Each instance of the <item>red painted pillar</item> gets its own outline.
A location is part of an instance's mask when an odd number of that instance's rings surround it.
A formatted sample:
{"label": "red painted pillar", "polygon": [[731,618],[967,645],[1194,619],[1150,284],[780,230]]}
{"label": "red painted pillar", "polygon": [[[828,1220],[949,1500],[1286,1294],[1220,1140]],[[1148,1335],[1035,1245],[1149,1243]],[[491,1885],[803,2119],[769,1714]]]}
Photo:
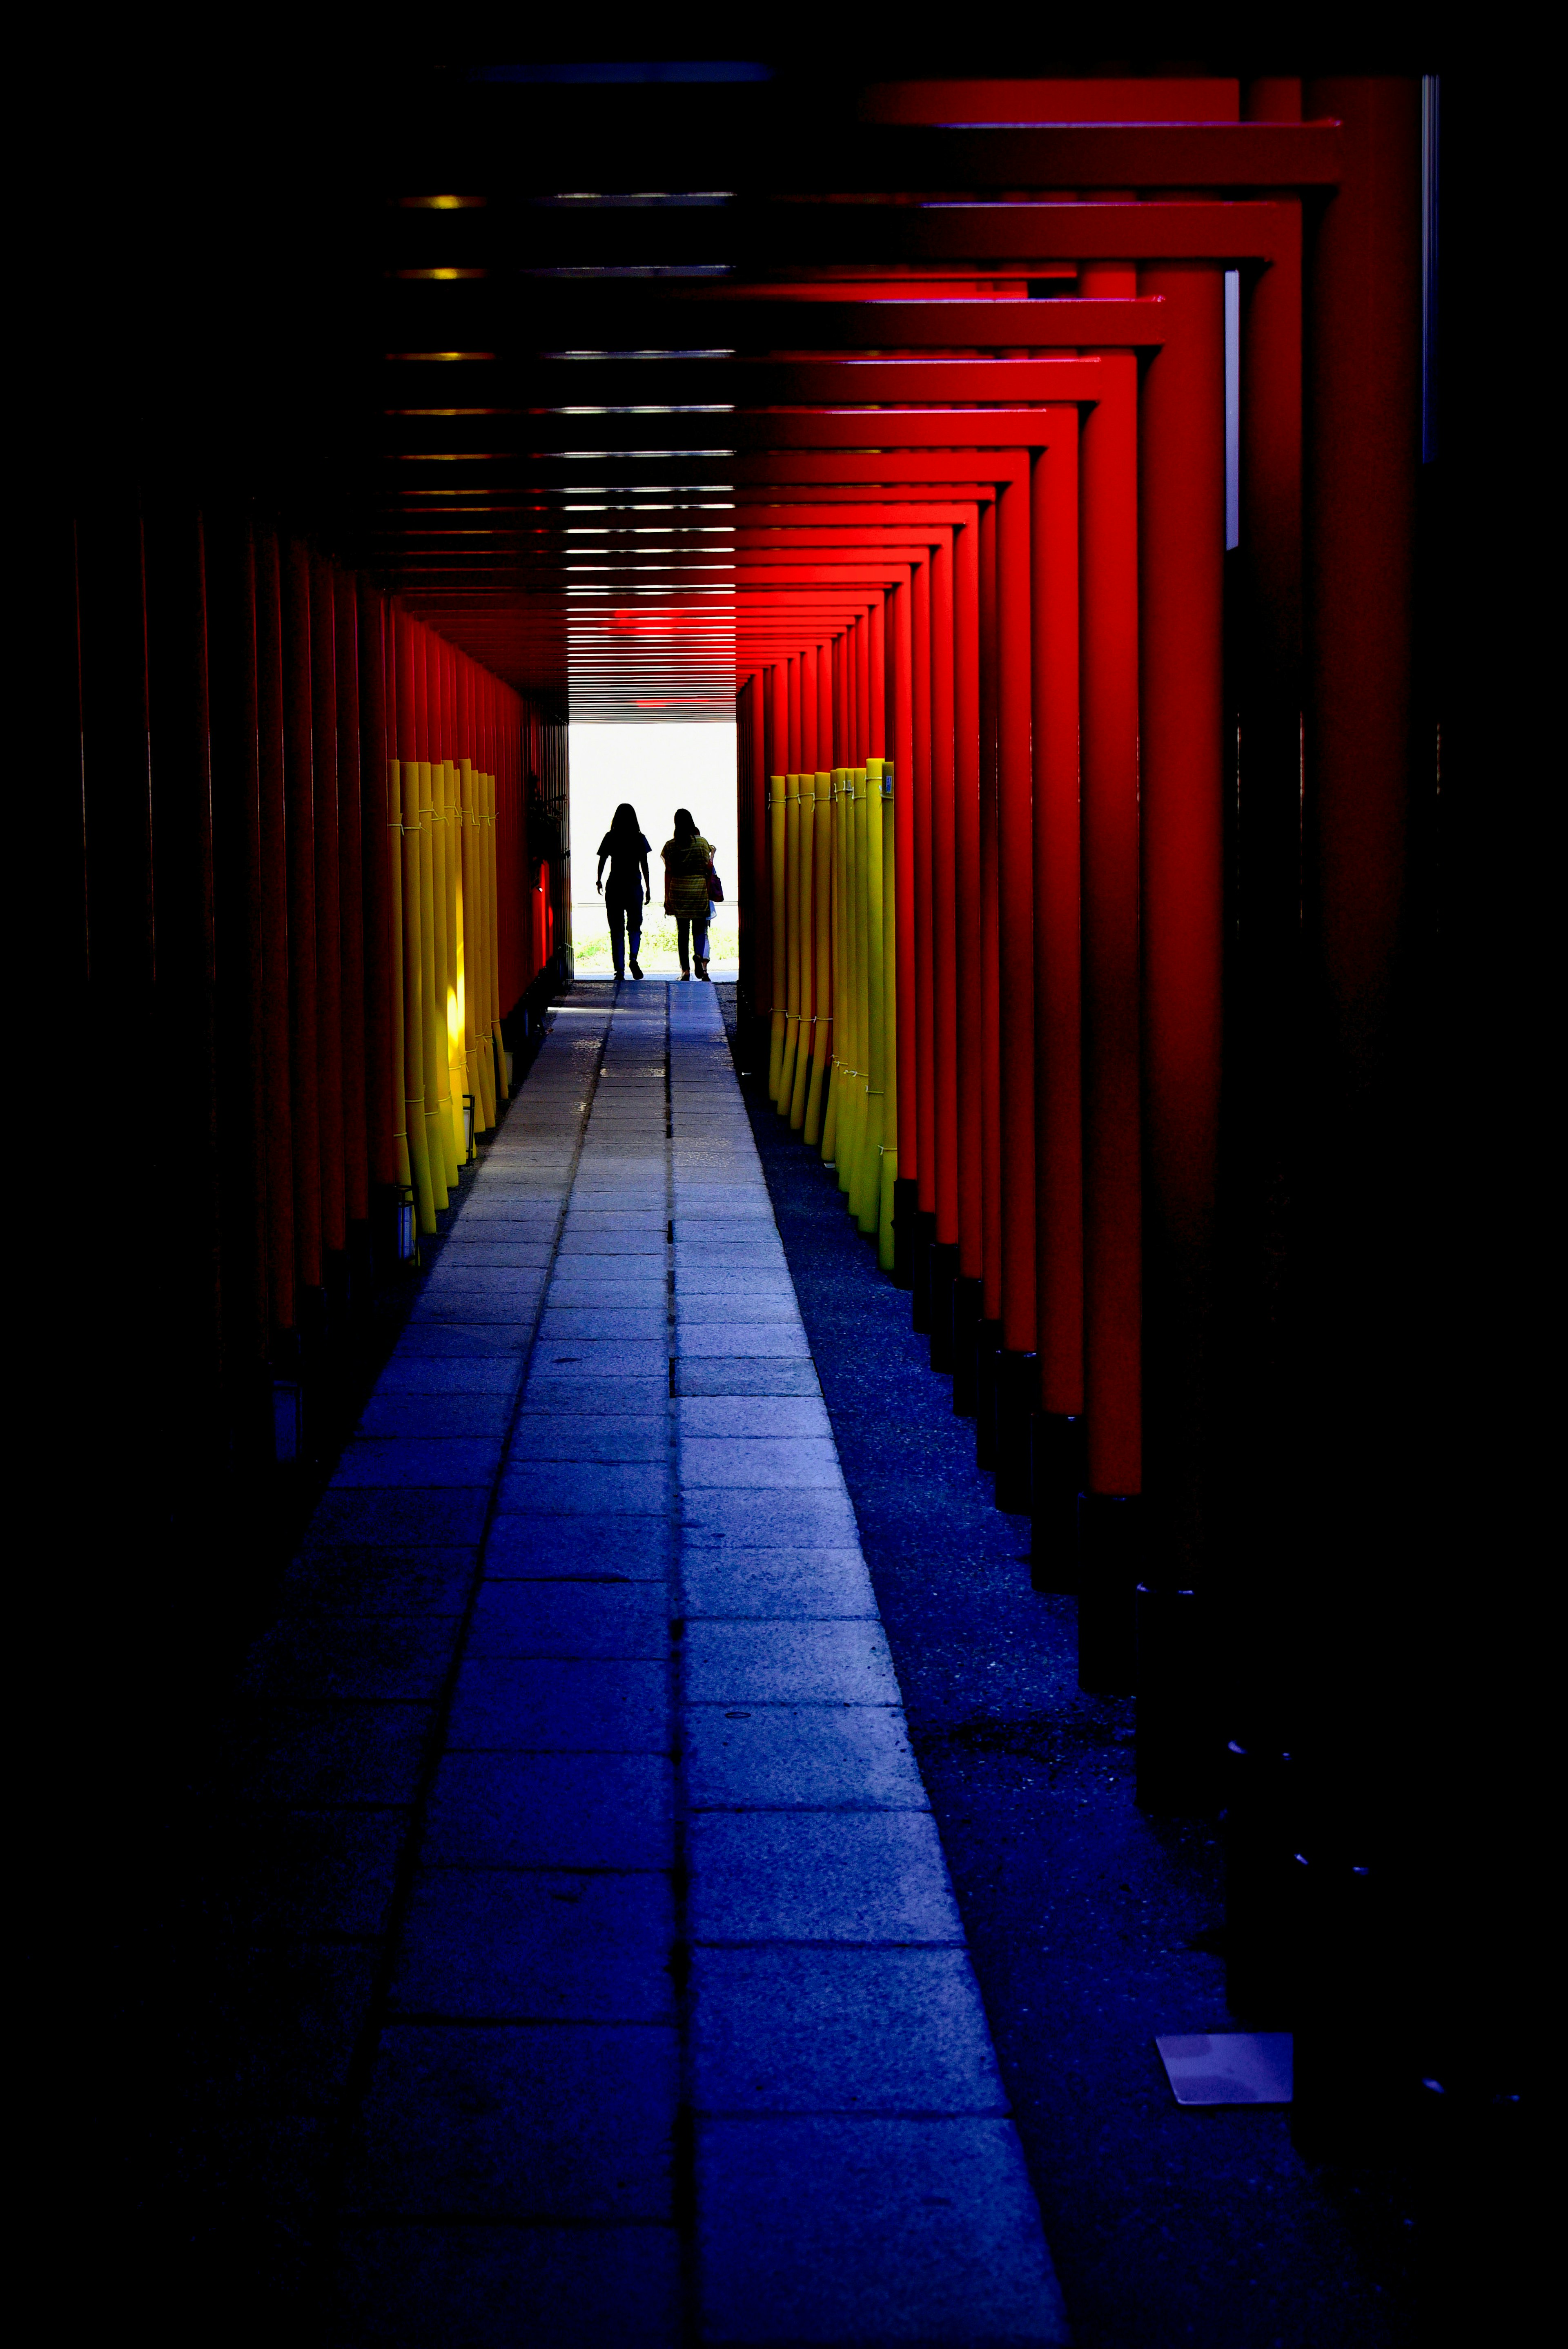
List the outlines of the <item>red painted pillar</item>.
{"label": "red painted pillar", "polygon": [[[1031,595],[1033,694],[1036,1049],[1037,1341],[1040,1410],[1051,1419],[1079,1421],[1084,1409],[1083,1326],[1083,1171],[1081,1067],[1079,768],[1079,421],[1075,408],[1048,410],[1049,441],[1032,466]],[[1064,1458],[1058,1469],[1066,1503],[1072,1505],[1077,1463]],[[1058,1514],[1051,1530],[1057,1544],[1071,1537]]]}
{"label": "red painted pillar", "polygon": [[850,764],[848,636],[841,630],[832,640],[832,680],[833,700],[832,755],[830,767]]}
{"label": "red painted pillar", "polygon": [[931,557],[916,564],[912,576],[912,711],[913,740],[913,926],[915,944],[916,1117],[916,1170],[919,1212],[934,1222],[936,1207],[935,1111],[935,975],[933,868]]}
{"label": "red painted pillar", "polygon": [[885,643],[885,597],[880,595],[868,609],[867,645],[868,686],[867,703],[868,756],[887,757],[887,692]]}
{"label": "red painted pillar", "polygon": [[914,872],[914,739],[911,572],[892,590],[889,618],[892,654],[892,680],[895,836],[897,1050],[899,1182],[910,1186],[900,1192],[895,1237],[895,1277],[903,1284],[908,1279],[910,1235],[904,1228],[906,1218],[914,1212],[918,1159],[916,1102],[916,1054]]}
{"label": "red painted pillar", "polygon": [[819,709],[818,651],[815,646],[804,647],[799,657],[800,683],[800,772],[814,774],[818,762],[817,724]]}
{"label": "red painted pillar", "polygon": [[1003,1269],[1002,1225],[1002,1084],[1000,973],[996,508],[994,497],[979,507],[981,647],[980,846],[980,932],[983,1058],[982,1112],[984,1262],[982,1311],[987,1328],[982,1338],[983,1375],[990,1390],[977,1397],[982,1413],[977,1437],[980,1465],[995,1464],[993,1354],[1000,1342]]}
{"label": "red painted pillar", "polygon": [[1170,332],[1143,381],[1140,459],[1143,1132],[1144,1152],[1144,1377],[1147,1475],[1159,1510],[1160,1552],[1148,1571],[1187,1588],[1204,1559],[1212,1429],[1213,1330],[1222,1030],[1222,568],[1225,533],[1223,274],[1215,265],[1167,264],[1140,271],[1140,292],[1164,298]]}
{"label": "red painted pillar", "polygon": [[[931,569],[932,832],[933,954],[934,993],[935,1245],[956,1251],[958,1241],[957,975],[956,970],[954,559],[951,534],[945,534],[934,544]],[[944,1355],[949,1342],[934,1328],[933,1336]]]}
{"label": "red painted pillar", "polygon": [[1035,1344],[1034,992],[1029,492],[1027,477],[1006,483],[997,500],[998,646],[998,817],[999,841],[1002,1212],[1003,1255],[1002,1343],[1006,1353],[1030,1353]]}
{"label": "red painted pillar", "polygon": [[[979,525],[977,514],[953,533],[954,629],[954,776],[953,859],[954,890],[955,1168],[959,1280],[979,1284],[985,1259],[983,1183],[983,1074],[985,1053],[982,954],[980,849],[981,746],[980,741]],[[961,1363],[955,1371],[954,1406],[973,1409],[973,1375]],[[959,1298],[960,1317],[978,1319],[978,1293]]]}
{"label": "red painted pillar", "polygon": [[319,1289],[323,1279],[319,1029],[317,1010],[315,835],[312,766],[313,747],[309,555],[304,545],[286,541],[281,550],[284,673],[284,737],[288,884],[288,978],[293,1105],[294,1228],[298,1280],[305,1289]]}
{"label": "red painted pillar", "polygon": [[391,957],[402,952],[401,938],[393,936],[390,857],[395,852],[390,831],[388,768],[391,756],[389,722],[390,615],[385,603],[362,578],[357,585],[357,612],[366,942],[365,966],[366,1099],[369,1183],[381,1189],[397,1181],[395,1135],[401,1124],[401,1036],[394,1032]]}
{"label": "red painted pillar", "polygon": [[313,803],[315,829],[317,1059],[321,1153],[321,1208],[323,1249],[341,1253],[346,1247],[346,1213],[341,961],[340,833],[335,591],[331,566],[318,554],[310,556],[310,627]]}
{"label": "red painted pillar", "polygon": [[350,1224],[366,1222],[369,1213],[366,1100],[367,1061],[366,1009],[366,951],[365,843],[357,614],[355,581],[349,574],[334,574],[339,827],[340,996],[343,1050],[342,1080],[346,1215]]}
{"label": "red painted pillar", "polygon": [[872,734],[870,647],[871,631],[869,609],[857,617],[854,626],[855,662],[854,674],[855,709],[855,746],[853,762],[857,767],[863,766],[870,753]]}
{"label": "red painted pillar", "polygon": [[788,763],[785,771],[799,774],[800,764],[801,726],[801,664],[799,657],[790,656],[787,662]]}
{"label": "red painted pillar", "polygon": [[833,667],[830,643],[823,643],[817,649],[817,675],[818,684],[816,753],[817,771],[830,771],[833,764]]}
{"label": "red painted pillar", "polygon": [[1130,355],[1102,356],[1105,392],[1085,418],[1080,446],[1081,818],[1085,1239],[1085,1361],[1088,1491],[1100,1497],[1137,1495],[1142,1482],[1140,1406],[1141,1242],[1139,854],[1137,418],[1136,363]]}

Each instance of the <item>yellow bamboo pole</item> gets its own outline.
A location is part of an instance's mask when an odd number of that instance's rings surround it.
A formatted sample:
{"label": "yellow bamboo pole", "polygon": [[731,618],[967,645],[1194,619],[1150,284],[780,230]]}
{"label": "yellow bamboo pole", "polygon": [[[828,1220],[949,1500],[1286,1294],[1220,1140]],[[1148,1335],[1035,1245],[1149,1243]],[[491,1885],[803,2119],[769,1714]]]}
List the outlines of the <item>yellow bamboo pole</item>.
{"label": "yellow bamboo pole", "polygon": [[814,1034],[815,996],[815,944],[814,841],[816,805],[814,773],[803,773],[799,780],[798,830],[798,937],[799,968],[798,1039],[789,1113],[792,1131],[802,1132],[810,1083]]}
{"label": "yellow bamboo pole", "polygon": [[426,945],[426,966],[430,983],[426,1019],[428,1061],[427,1074],[427,1112],[434,1126],[433,1151],[440,1151],[449,1191],[457,1187],[459,1161],[452,1136],[449,1077],[449,1045],[446,1010],[448,988],[444,761],[425,761],[420,765],[427,792],[425,820],[428,843],[430,931]]}
{"label": "yellow bamboo pole", "polygon": [[488,1119],[492,1130],[498,1122],[495,1060],[490,1028],[491,973],[495,951],[486,865],[487,832],[483,815],[486,780],[484,771],[476,769],[474,781],[473,849],[480,941],[480,961],[476,992],[476,1032],[480,1056],[481,1078],[486,1089]]}
{"label": "yellow bamboo pole", "polygon": [[859,889],[857,803],[861,771],[845,769],[844,809],[843,928],[845,949],[845,977],[841,1029],[839,1128],[837,1157],[839,1186],[852,1207],[861,1089],[860,1070],[862,1044],[861,1022]]}
{"label": "yellow bamboo pole", "polygon": [[865,1228],[864,1199],[868,1185],[868,1168],[875,1162],[870,1135],[872,1044],[872,957],[870,853],[870,807],[872,786],[866,768],[856,769],[855,841],[856,999],[855,1153],[848,1205],[858,1225]]}
{"label": "yellow bamboo pole", "polygon": [[444,787],[446,848],[448,938],[448,989],[446,1002],[449,1055],[449,1079],[455,1146],[459,1165],[467,1162],[470,1153],[463,1112],[464,1097],[470,1094],[464,1006],[462,847],[459,772],[457,764],[449,759],[444,761]]}
{"label": "yellow bamboo pole", "polygon": [[437,926],[438,896],[435,835],[438,824],[431,761],[418,761],[418,814],[421,1037],[423,1058],[422,1093],[433,1193],[438,1209],[447,1206],[456,1171],[449,1163],[449,1119],[441,1093],[440,1074],[446,1058],[439,1023],[439,985],[440,945]]}
{"label": "yellow bamboo pole", "polygon": [[476,828],[474,810],[475,771],[469,760],[460,761],[459,776],[459,829],[462,893],[462,914],[459,982],[469,1082],[472,1096],[475,1136],[490,1130],[493,1124],[493,1107],[480,1047],[480,1007],[482,1002],[483,946],[476,854]]}
{"label": "yellow bamboo pole", "polygon": [[821,1151],[824,1163],[836,1168],[841,1094],[842,1091],[841,1057],[846,1048],[846,1013],[847,955],[844,921],[844,787],[847,770],[833,769],[830,818],[831,862],[830,874],[834,1019],[832,1050],[826,1081]]}
{"label": "yellow bamboo pole", "polygon": [[406,1030],[404,976],[405,949],[402,875],[403,855],[402,799],[399,762],[393,758],[387,761],[386,782],[384,850],[387,859],[389,946],[390,1017],[397,1057],[394,1074],[392,1108],[397,1179],[399,1188],[415,1188],[408,1139],[404,1055]]}
{"label": "yellow bamboo pole", "polygon": [[785,872],[786,855],[786,777],[770,776],[768,804],[771,924],[771,968],[769,1088],[770,1099],[777,1104],[781,1079],[787,1018],[787,942]]}
{"label": "yellow bamboo pole", "polygon": [[483,843],[487,905],[489,999],[492,1060],[498,1101],[510,1099],[502,1025],[499,952],[499,896],[497,800],[498,783],[495,774],[485,775]]}
{"label": "yellow bamboo pole", "polygon": [[420,1230],[434,1234],[437,1211],[448,1204],[444,1163],[431,1156],[430,1123],[426,1098],[425,999],[425,875],[427,851],[422,817],[424,793],[421,762],[411,760],[400,761],[400,792],[402,807],[402,970],[405,1020],[403,1032],[405,1113],[409,1157]]}
{"label": "yellow bamboo pole", "polygon": [[810,1080],[803,1122],[803,1139],[810,1147],[820,1147],[822,1135],[824,1098],[833,1029],[832,968],[832,775],[820,771],[814,776],[813,862],[813,934],[814,950],[813,1017]]}
{"label": "yellow bamboo pole", "polygon": [[892,1214],[898,1167],[896,932],[897,912],[893,774],[892,762],[883,763],[881,802],[882,813],[882,1027],[883,1083],[882,1132],[877,1231],[879,1267],[890,1274],[895,1266]]}
{"label": "yellow bamboo pole", "polygon": [[786,957],[785,987],[786,1025],[776,1107],[786,1119],[789,1113],[799,1034],[799,775],[791,773],[785,778],[785,926]]}

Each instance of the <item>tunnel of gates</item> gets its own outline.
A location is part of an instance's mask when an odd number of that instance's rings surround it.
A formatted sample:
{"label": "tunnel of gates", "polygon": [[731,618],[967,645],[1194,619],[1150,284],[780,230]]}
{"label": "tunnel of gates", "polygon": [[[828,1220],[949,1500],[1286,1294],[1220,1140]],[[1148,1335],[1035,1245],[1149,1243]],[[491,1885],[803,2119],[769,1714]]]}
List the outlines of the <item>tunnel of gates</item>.
{"label": "tunnel of gates", "polygon": [[[1452,1832],[1495,1908],[1511,1846],[1460,1784],[1449,1721],[1458,1537],[1441,1533],[1456,1375],[1476,1309],[1443,1301],[1458,1156],[1445,1059],[1484,1060],[1433,950],[1458,860],[1496,858],[1476,808],[1434,849],[1440,718],[1480,771],[1474,711],[1442,671],[1453,625],[1434,535],[1435,90],[1418,77],[826,83],[728,67],[614,83],[490,67],[398,83],[330,125],[353,171],[231,208],[256,248],[330,256],[307,291],[212,293],[202,331],[235,360],[179,450],[154,399],[74,480],[69,527],[44,533],[50,701],[82,755],[53,796],[85,815],[56,849],[85,1033],[109,1040],[124,1205],[156,1267],[159,1371],[119,1455],[153,1524],[194,1461],[271,1463],[278,1389],[361,1282],[435,1226],[466,1151],[505,1105],[507,1021],[561,975],[568,943],[566,719],[738,718],[739,1055],[838,1183],[969,1413],[1001,1506],[1030,1512],[1036,1580],[1078,1595],[1084,1685],[1139,1693],[1140,1790],[1152,1807],[1226,1806],[1235,1995],[1254,2012],[1298,2012],[1306,1948],[1323,2064],[1416,2060],[1460,1984],[1490,1980],[1468,1928],[1422,1957]],[[150,296],[124,329],[155,388],[192,340]],[[143,1340],[122,1329],[101,1359],[133,1388]],[[1516,1601],[1504,1594],[1477,1652],[1507,1649]],[[705,187],[656,191],[698,153]],[[1494,1708],[1492,1781],[1511,1769]]]}

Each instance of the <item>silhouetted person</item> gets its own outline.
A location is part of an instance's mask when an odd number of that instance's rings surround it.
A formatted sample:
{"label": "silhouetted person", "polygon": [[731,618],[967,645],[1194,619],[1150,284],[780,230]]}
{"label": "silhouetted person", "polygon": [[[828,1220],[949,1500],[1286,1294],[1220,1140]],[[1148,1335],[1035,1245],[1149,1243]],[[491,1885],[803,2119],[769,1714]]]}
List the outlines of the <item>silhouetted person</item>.
{"label": "silhouetted person", "polygon": [[713,844],[698,833],[693,816],[683,807],[675,811],[673,836],[661,850],[665,872],[665,910],[676,915],[681,979],[690,979],[689,956],[695,957],[698,979],[708,979],[708,933],[711,912],[708,891],[708,870],[714,852]]}
{"label": "silhouetted person", "polygon": [[[631,976],[639,981],[643,975],[638,960],[642,929],[642,910],[645,896],[651,895],[648,861],[650,843],[641,833],[634,807],[624,802],[616,808],[611,826],[599,845],[596,886],[604,896],[610,929],[614,966],[617,980],[624,978],[624,946],[629,940]],[[606,890],[603,877],[606,862],[610,864],[610,882]]]}

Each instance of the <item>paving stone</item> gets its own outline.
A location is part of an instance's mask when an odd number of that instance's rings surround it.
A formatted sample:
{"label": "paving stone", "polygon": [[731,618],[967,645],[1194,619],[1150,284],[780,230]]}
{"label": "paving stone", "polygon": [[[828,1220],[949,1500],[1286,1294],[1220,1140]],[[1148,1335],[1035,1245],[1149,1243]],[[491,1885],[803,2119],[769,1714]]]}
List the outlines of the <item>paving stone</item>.
{"label": "paving stone", "polygon": [[751,1543],[769,1548],[797,1542],[809,1547],[839,1547],[856,1544],[858,1537],[853,1509],[846,1494],[820,1486],[793,1491],[696,1488],[681,1493],[680,1512],[684,1540],[710,1546],[720,1542],[738,1547]]}
{"label": "paving stone", "polygon": [[668,1661],[670,1636],[667,1593],[661,1583],[643,1582],[488,1580],[479,1590],[466,1651],[470,1656],[493,1658],[565,1657]]}
{"label": "paving stone", "polygon": [[423,1861],[428,1865],[583,1870],[663,1870],[673,1866],[673,1768],[665,1754],[511,1754],[448,1752],[438,1765],[428,1804]]}
{"label": "paving stone", "polygon": [[441,1488],[382,1489],[328,1489],[313,1516],[311,1532],[315,1541],[335,1544],[348,1542],[406,1546],[466,1546],[479,1540],[486,1514],[488,1488],[449,1486]]}
{"label": "paving stone", "polygon": [[304,1548],[289,1565],[283,1586],[283,1607],[294,1613],[318,1608],[333,1610],[351,1608],[359,1614],[459,1616],[466,1607],[477,1568],[478,1547],[402,1547],[351,1544]]}
{"label": "paving stone", "polygon": [[485,1574],[493,1578],[575,1578],[596,1572],[632,1580],[665,1582],[672,1542],[667,1515],[545,1518],[498,1513],[490,1526],[484,1550]]}
{"label": "paving stone", "polygon": [[471,1320],[449,1323],[432,1318],[407,1324],[393,1359],[406,1362],[418,1355],[455,1361],[469,1357],[520,1356],[531,1339],[531,1324],[514,1322],[489,1325]]}
{"label": "paving stone", "polygon": [[666,1337],[616,1340],[562,1335],[549,1337],[542,1335],[531,1362],[530,1387],[540,1374],[547,1376],[565,1369],[574,1370],[579,1378],[591,1377],[595,1381],[665,1378],[671,1349]]}
{"label": "paving stone", "polygon": [[658,1395],[656,1412],[624,1413],[618,1393],[609,1412],[529,1411],[519,1416],[508,1457],[508,1470],[521,1470],[536,1462],[666,1464],[669,1454],[667,1396]]}
{"label": "paving stone", "polygon": [[1068,2343],[1068,2324],[1015,2133],[1004,2119],[880,2116],[715,2119],[698,2127],[697,2199],[702,2319],[707,2340],[728,2343],[916,2343],[961,2349]]}
{"label": "paving stone", "polygon": [[687,1616],[789,1618],[794,1617],[877,1618],[877,1609],[869,1574],[859,1548],[797,1549],[729,1547],[683,1543],[680,1569],[684,1608]]}
{"label": "paving stone", "polygon": [[686,1397],[676,1402],[674,1413],[684,1454],[696,1440],[738,1439],[793,1444],[799,1441],[832,1444],[831,1428],[825,1404],[819,1399],[724,1397]]}
{"label": "paving stone", "polygon": [[519,1410],[518,1425],[550,1416],[579,1417],[590,1413],[606,1424],[627,1424],[634,1421],[656,1420],[661,1425],[666,1422],[669,1395],[667,1354],[652,1375],[642,1377],[620,1376],[611,1385],[596,1377],[582,1375],[578,1369],[544,1364],[536,1356]]}
{"label": "paving stone", "polygon": [[690,1820],[688,1847],[692,1874],[689,1915],[693,1940],[724,1941],[962,1942],[962,1930],[934,1825],[929,1816],[913,1813],[705,1813]]}
{"label": "paving stone", "polygon": [[762,1360],[725,1357],[694,1358],[688,1354],[677,1359],[671,1375],[676,1396],[786,1396],[809,1395],[820,1398],[820,1390],[815,1366],[810,1360],[776,1358]]}
{"label": "paving stone", "polygon": [[1006,2109],[980,1997],[966,1952],[953,1949],[882,1950],[777,1948],[696,1950],[692,1961],[694,2103],[700,2113],[891,2111],[997,2115]]}
{"label": "paving stone", "polygon": [[689,1704],[681,1716],[689,1800],[694,1809],[925,1809],[928,1801],[912,1753],[905,1717],[898,1705],[758,1705]]}
{"label": "paving stone", "polygon": [[511,1424],[513,1401],[510,1391],[495,1393],[411,1393],[405,1392],[378,1390],[368,1401],[356,1431],[360,1438],[449,1439],[459,1437],[504,1437]]}
{"label": "paving stone", "polygon": [[515,1454],[500,1478],[497,1506],[539,1516],[655,1514],[667,1510],[671,1500],[670,1475],[665,1463],[578,1461],[528,1458],[517,1465]]}
{"label": "paving stone", "polygon": [[332,2349],[431,2349],[437,2343],[464,2349],[521,2349],[520,2321],[526,2323],[526,2349],[670,2349],[681,2333],[681,2247],[673,2226],[372,2225],[346,2227],[342,2235],[336,2275],[339,2323]]}
{"label": "paving stone", "polygon": [[363,2150],[349,2184],[348,2207],[356,2211],[524,2219],[670,2219],[671,2160],[677,2072],[676,2033],[661,2026],[496,2024],[468,2027],[392,2023],[384,2030],[361,2117]]}
{"label": "paving stone", "polygon": [[451,1711],[449,1736],[450,1747],[535,1752],[663,1752],[670,1744],[667,1676],[663,1664],[623,1661],[495,1660],[469,1655],[460,1667]]}
{"label": "paving stone", "polygon": [[772,1323],[748,1317],[744,1322],[729,1317],[716,1320],[696,1320],[678,1316],[671,1350],[679,1357],[712,1359],[810,1359],[810,1350],[798,1315],[786,1321]]}
{"label": "paving stone", "polygon": [[324,1702],[268,1705],[258,1709],[239,1731],[234,1781],[241,1797],[315,1808],[348,1803],[395,1806],[411,1803],[418,1789],[433,1711],[428,1704],[410,1702]]}
{"label": "paving stone", "polygon": [[315,1609],[283,1616],[249,1651],[238,1684],[249,1693],[299,1699],[434,1700],[448,1671],[458,1633],[456,1617],[425,1615],[405,1619],[384,1613],[366,1614],[356,1609]]}
{"label": "paving stone", "polygon": [[842,1475],[832,1437],[795,1433],[783,1437],[725,1435],[703,1436],[683,1432],[679,1451],[679,1470],[683,1489],[815,1489],[843,1490]]}
{"label": "paving stone", "polygon": [[391,1995],[394,2011],[433,2016],[646,2023],[676,2020],[671,1961],[676,1934],[674,1895],[669,1875],[424,1868],[417,1874],[400,1938]]}
{"label": "paving stone", "polygon": [[522,1368],[519,1357],[510,1351],[502,1355],[473,1355],[438,1359],[425,1352],[414,1354],[395,1353],[379,1375],[373,1401],[382,1401],[393,1395],[481,1395],[511,1397],[516,1392]]}
{"label": "paving stone", "polygon": [[748,1703],[897,1704],[900,1696],[882,1626],[873,1620],[774,1622],[695,1619],[686,1628],[685,1673],[686,1696],[692,1703]]}
{"label": "paving stone", "polygon": [[463,1486],[489,1487],[499,1470],[502,1445],[500,1435],[487,1438],[450,1436],[438,1439],[410,1437],[356,1438],[346,1446],[329,1489]]}

